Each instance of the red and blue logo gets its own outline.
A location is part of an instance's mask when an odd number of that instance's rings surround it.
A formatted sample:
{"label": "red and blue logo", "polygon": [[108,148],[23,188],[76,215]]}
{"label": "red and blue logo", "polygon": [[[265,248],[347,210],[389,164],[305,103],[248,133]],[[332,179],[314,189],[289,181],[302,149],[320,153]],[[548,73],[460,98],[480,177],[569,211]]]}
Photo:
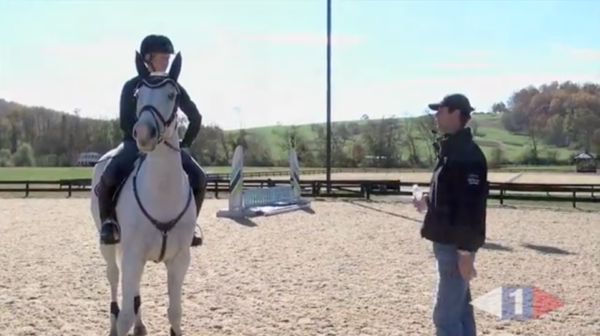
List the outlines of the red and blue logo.
{"label": "red and blue logo", "polygon": [[489,292],[477,298],[471,302],[473,306],[497,317],[503,320],[526,320],[538,318],[546,314],[563,306],[562,301],[550,294],[534,286],[505,286],[496,288]]}

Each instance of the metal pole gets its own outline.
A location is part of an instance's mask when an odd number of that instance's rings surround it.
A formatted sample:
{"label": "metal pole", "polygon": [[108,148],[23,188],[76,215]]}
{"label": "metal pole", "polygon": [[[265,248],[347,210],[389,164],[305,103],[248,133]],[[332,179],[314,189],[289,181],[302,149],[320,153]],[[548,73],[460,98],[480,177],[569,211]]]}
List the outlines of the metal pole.
{"label": "metal pole", "polygon": [[331,53],[332,43],[331,39],[332,31],[332,0],[327,0],[327,59],[326,82],[327,87],[326,92],[326,159],[326,175],[327,193],[331,193],[331,173],[332,157],[331,132]]}
{"label": "metal pole", "polygon": [[234,113],[236,113],[238,117],[239,127],[240,130],[244,129],[244,124],[242,118],[241,112],[241,108],[237,106],[233,108]]}

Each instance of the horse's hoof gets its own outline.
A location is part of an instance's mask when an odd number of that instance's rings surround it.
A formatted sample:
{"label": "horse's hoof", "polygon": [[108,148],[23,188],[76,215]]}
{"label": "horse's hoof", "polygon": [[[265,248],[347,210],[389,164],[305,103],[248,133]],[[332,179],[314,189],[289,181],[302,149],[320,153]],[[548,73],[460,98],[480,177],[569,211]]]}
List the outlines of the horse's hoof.
{"label": "horse's hoof", "polygon": [[170,336],[175,336],[179,336],[177,335],[176,334],[173,329],[170,329]]}
{"label": "horse's hoof", "polygon": [[111,328],[111,331],[109,332],[109,336],[118,336],[117,333],[116,329],[115,328]]}
{"label": "horse's hoof", "polygon": [[145,326],[136,326],[134,327],[133,336],[146,336],[147,334],[147,330]]}

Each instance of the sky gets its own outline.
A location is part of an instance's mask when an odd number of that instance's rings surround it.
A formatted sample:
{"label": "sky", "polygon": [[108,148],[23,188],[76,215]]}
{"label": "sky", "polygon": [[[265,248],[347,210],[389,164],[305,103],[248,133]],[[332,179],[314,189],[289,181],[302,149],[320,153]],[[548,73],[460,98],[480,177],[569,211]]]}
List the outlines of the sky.
{"label": "sky", "polygon": [[[79,108],[83,116],[108,119],[117,117],[120,91],[124,82],[135,74],[134,57],[142,37],[151,33],[167,34],[184,57],[180,80],[200,109],[206,123],[217,124],[226,129],[282,124],[300,124],[326,121],[326,0],[120,0],[72,0],[2,0],[0,4],[0,98],[69,112]],[[507,100],[512,92],[529,85],[539,85],[553,81],[600,82],[600,1],[588,0],[552,1],[503,0],[460,1],[398,0],[333,0],[332,73],[332,117],[334,121],[359,119],[365,114],[372,118],[423,114],[428,103],[440,100],[446,93],[465,93],[479,111],[488,111],[494,102]]]}

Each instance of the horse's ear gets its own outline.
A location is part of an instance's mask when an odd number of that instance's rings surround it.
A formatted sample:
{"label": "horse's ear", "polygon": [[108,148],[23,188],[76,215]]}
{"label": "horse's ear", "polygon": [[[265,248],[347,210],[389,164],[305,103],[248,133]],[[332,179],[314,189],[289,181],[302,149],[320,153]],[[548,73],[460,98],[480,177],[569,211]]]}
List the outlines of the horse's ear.
{"label": "horse's ear", "polygon": [[135,62],[137,72],[140,77],[147,77],[150,73],[145,64],[143,57],[140,53],[136,51],[136,55]]}
{"label": "horse's ear", "polygon": [[171,67],[169,71],[169,77],[175,81],[176,83],[178,80],[178,78],[181,72],[182,63],[182,59],[181,52],[178,52],[175,57],[172,63]]}

